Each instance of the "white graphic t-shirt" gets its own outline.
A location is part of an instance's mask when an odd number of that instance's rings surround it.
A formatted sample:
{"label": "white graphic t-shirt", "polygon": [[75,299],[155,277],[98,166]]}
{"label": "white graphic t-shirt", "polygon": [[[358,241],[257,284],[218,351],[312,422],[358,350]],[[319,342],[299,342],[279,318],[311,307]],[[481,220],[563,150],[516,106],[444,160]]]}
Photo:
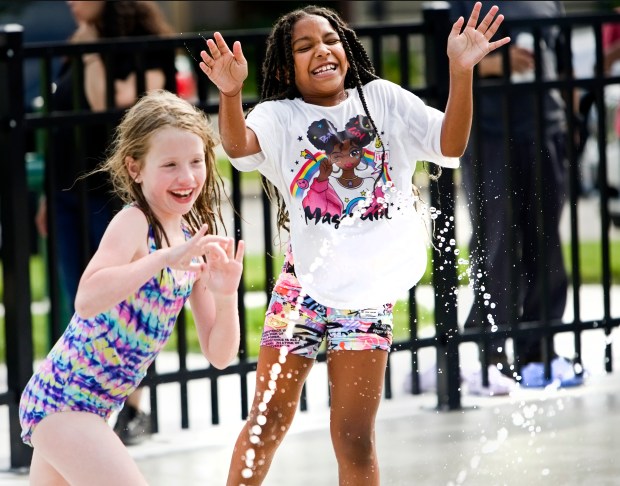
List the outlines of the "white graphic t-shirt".
{"label": "white graphic t-shirt", "polygon": [[321,304],[341,309],[363,309],[393,302],[420,280],[426,267],[427,231],[413,204],[412,181],[416,161],[430,161],[446,167],[458,168],[459,159],[443,156],[439,147],[443,113],[426,105],[417,96],[386,80],[376,80],[364,85],[365,97],[378,134],[365,113],[356,88],[347,90],[348,98],[337,106],[325,107],[307,104],[302,99],[270,101],[258,104],[247,118],[247,126],[255,132],[261,147],[260,154],[230,160],[241,171],[258,170],[277,187],[286,202],[290,217],[291,243],[296,275],[305,293]]}

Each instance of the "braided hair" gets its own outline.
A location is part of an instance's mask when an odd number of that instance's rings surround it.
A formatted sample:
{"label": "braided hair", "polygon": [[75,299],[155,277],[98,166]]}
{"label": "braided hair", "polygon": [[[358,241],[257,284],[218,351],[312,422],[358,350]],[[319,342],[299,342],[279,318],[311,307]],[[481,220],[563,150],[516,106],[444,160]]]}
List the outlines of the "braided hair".
{"label": "braided hair", "polygon": [[[267,40],[266,56],[262,68],[262,76],[263,80],[260,96],[260,102],[273,100],[294,99],[302,96],[295,83],[295,71],[292,44],[292,32],[297,21],[306,16],[319,16],[327,19],[338,35],[343,46],[350,67],[345,77],[344,89],[356,88],[365,112],[380,142],[383,149],[380,175],[382,173],[385,155],[383,145],[374,121],[369,111],[363,91],[363,86],[372,80],[379,79],[375,72],[374,67],[364,47],[353,30],[342,19],[334,10],[324,7],[310,5],[290,12],[284,15],[277,20]],[[263,185],[270,199],[277,205],[278,211],[277,221],[278,227],[288,230],[289,216],[282,197],[277,190],[270,182],[263,178]]]}

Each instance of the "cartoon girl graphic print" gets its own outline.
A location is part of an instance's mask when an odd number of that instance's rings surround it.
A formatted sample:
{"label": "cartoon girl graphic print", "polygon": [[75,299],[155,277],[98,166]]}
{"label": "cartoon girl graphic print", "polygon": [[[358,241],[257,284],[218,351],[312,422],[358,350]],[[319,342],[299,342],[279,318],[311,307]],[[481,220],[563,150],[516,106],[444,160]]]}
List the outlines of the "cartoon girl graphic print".
{"label": "cartoon girl graphic print", "polygon": [[375,153],[365,147],[371,143],[375,137],[374,129],[366,116],[359,115],[349,120],[342,131],[338,131],[330,121],[323,119],[312,123],[307,132],[308,140],[320,151],[315,153],[305,150],[301,153],[307,161],[291,183],[291,194],[296,197],[303,197],[302,203],[307,221],[339,223],[343,217],[352,215],[357,212],[361,219],[376,219],[387,216],[387,207],[384,203],[384,187],[390,178],[385,168],[378,182],[382,151],[378,153],[378,162]]}

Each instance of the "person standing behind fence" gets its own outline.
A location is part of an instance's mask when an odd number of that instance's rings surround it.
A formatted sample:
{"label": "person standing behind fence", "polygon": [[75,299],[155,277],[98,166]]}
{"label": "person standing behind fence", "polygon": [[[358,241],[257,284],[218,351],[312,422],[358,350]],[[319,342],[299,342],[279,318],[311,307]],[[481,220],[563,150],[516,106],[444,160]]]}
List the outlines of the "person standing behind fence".
{"label": "person standing behind fence", "polygon": [[[63,315],[71,315],[81,272],[98,244],[119,203],[110,194],[109,182],[103,174],[97,174],[85,180],[77,180],[79,175],[92,170],[104,158],[112,126],[98,123],[85,125],[81,130],[82,140],[79,148],[75,142],[73,125],[60,126],[52,130],[53,172],[55,185],[51,195],[54,199],[60,283],[65,305],[70,307]],[[129,108],[137,99],[137,57],[143,63],[146,90],[165,88],[174,92],[174,49],[163,51],[146,50],[142,52],[117,51],[111,64],[107,65],[98,53],[88,53],[82,56],[84,85],[82,90],[75,86],[71,59],[66,61],[60,72],[52,102],[54,111],[72,111],[77,110],[99,112],[106,110],[106,78],[108,69],[112,70],[115,108]],[[67,1],[78,27],[70,39],[74,44],[138,36],[172,34],[172,30],[155,2],[145,1]],[[140,410],[141,389],[129,401],[118,420],[116,430],[127,445],[139,443],[150,432],[149,416]],[[36,220],[40,233],[47,236],[47,201],[43,198]],[[80,185],[86,185],[86,207],[82,207]],[[83,93],[75,107],[74,101],[76,92]],[[87,248],[82,248],[83,234],[87,235]],[[82,210],[85,214],[85,228],[82,227]]]}
{"label": "person standing behind fence", "polygon": [[[543,96],[543,131],[542,148],[536,145],[536,130],[535,91],[531,89],[511,93],[508,98],[511,134],[509,159],[505,150],[506,136],[503,120],[503,93],[497,91],[480,93],[477,117],[480,153],[476,155],[474,135],[462,159],[462,172],[464,187],[474,226],[470,247],[475,296],[465,327],[490,329],[492,323],[487,316],[491,314],[494,325],[507,324],[514,313],[521,322],[539,322],[544,318],[543,309],[547,304],[548,319],[561,319],[565,310],[568,282],[562,254],[559,227],[561,213],[565,201],[567,128],[564,103],[557,89],[545,89]],[[534,38],[530,29],[523,27],[505,32],[513,39],[509,52],[512,83],[534,80]],[[516,341],[523,386],[542,386],[550,382],[544,378],[542,339],[532,336],[526,336]],[[502,10],[509,19],[557,18],[564,15],[563,3],[555,1],[502,1]],[[543,80],[557,79],[561,66],[557,65],[555,52],[561,39],[558,27],[541,28],[540,48]],[[516,377],[516,370],[508,363],[504,339],[493,340],[488,353],[492,365],[489,370],[490,390],[506,389],[503,379],[495,365],[508,375]],[[482,79],[502,78],[503,72],[501,53],[497,52],[481,60],[477,69]],[[561,357],[552,361],[552,379],[567,384],[576,378],[571,363]],[[511,294],[512,261],[519,264],[518,299],[514,301]],[[450,1],[454,19],[474,5],[470,1]],[[484,220],[477,226],[477,193],[484,205]],[[510,221],[519,246],[514,248],[506,232]],[[549,293],[545,304],[543,300],[543,273],[547,276]],[[539,226],[537,212],[540,206],[544,214],[544,227]],[[474,165],[480,173],[481,187],[474,180]],[[541,161],[539,181],[536,167],[537,151]],[[544,262],[540,249],[540,238],[544,247]],[[475,277],[481,271],[482,278]]]}
{"label": "person standing behind fence", "polygon": [[123,444],[107,423],[111,414],[119,409],[144,377],[148,368],[171,335],[176,319],[189,298],[202,352],[213,366],[224,369],[235,357],[240,342],[237,290],[242,271],[244,243],[240,240],[236,249],[233,238],[215,235],[218,226],[223,227],[220,209],[222,182],[217,173],[214,149],[216,138],[205,114],[186,101],[164,90],[147,93],[128,111],[118,128],[110,156],[101,170],[110,174],[115,189],[126,206],[113,217],[98,248],[81,278],[76,298],[76,312],[64,333],[30,380],[22,395],[19,408],[23,442],[34,447],[30,476],[31,484],[136,485],[147,484]]}
{"label": "person standing behind fence", "polygon": [[[428,160],[454,169],[466,145],[471,122],[473,67],[484,55],[510,40],[490,41],[503,18],[493,6],[478,25],[480,8],[476,4],[467,23],[460,17],[448,35],[447,50],[450,66],[450,93],[445,115],[400,86],[378,78],[360,40],[334,11],[313,5],[285,14],[276,23],[268,39],[263,72],[264,81],[259,104],[244,119],[241,89],[249,71],[239,41],[230,49],[219,32],[207,42],[200,67],[220,91],[219,127],[224,149],[238,170],[257,170],[277,187],[280,226],[290,223],[291,237],[285,261],[267,310],[256,374],[256,392],[249,417],[237,440],[230,467],[227,485],[261,484],[296,411],[304,383],[323,339],[327,339],[331,408],[330,424],[341,484],[379,485],[379,473],[374,442],[374,421],[381,397],[387,358],[392,339],[392,308],[394,301],[420,279],[426,265],[427,232],[414,207],[412,180],[416,160]],[[364,182],[369,175],[375,180],[370,186]]]}
{"label": "person standing behind fence", "polygon": [[[602,24],[602,37],[604,73],[606,76],[617,75],[620,71],[620,42],[620,22]],[[616,110],[614,125],[616,135],[620,140],[620,104]],[[620,7],[613,10],[616,14],[620,13]]]}

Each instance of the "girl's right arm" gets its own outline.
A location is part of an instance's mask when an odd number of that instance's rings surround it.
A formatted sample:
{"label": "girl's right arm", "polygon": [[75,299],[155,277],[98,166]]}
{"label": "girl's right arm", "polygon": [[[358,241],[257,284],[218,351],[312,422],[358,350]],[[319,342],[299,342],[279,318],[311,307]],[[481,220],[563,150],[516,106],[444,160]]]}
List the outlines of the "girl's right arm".
{"label": "girl's right arm", "polygon": [[200,264],[192,263],[192,258],[206,254],[208,242],[224,242],[226,238],[215,236],[204,236],[207,230],[206,225],[193,237],[185,243],[171,248],[165,248],[149,253],[147,240],[148,224],[144,213],[136,207],[121,210],[112,220],[107,228],[98,248],[81,277],[75,300],[75,308],[78,315],[83,318],[90,318],[110,309],[138,290],[146,282],[166,267],[184,270],[200,271]]}
{"label": "girl's right arm", "polygon": [[201,69],[220,90],[220,97],[218,123],[222,146],[229,157],[237,158],[255,154],[262,150],[255,133],[246,126],[242,105],[242,92],[243,82],[247,77],[248,72],[247,63],[243,55],[240,43],[236,40],[231,51],[220,33],[216,32],[213,39],[206,40],[210,54],[202,50],[200,54],[203,61],[199,64]]}

